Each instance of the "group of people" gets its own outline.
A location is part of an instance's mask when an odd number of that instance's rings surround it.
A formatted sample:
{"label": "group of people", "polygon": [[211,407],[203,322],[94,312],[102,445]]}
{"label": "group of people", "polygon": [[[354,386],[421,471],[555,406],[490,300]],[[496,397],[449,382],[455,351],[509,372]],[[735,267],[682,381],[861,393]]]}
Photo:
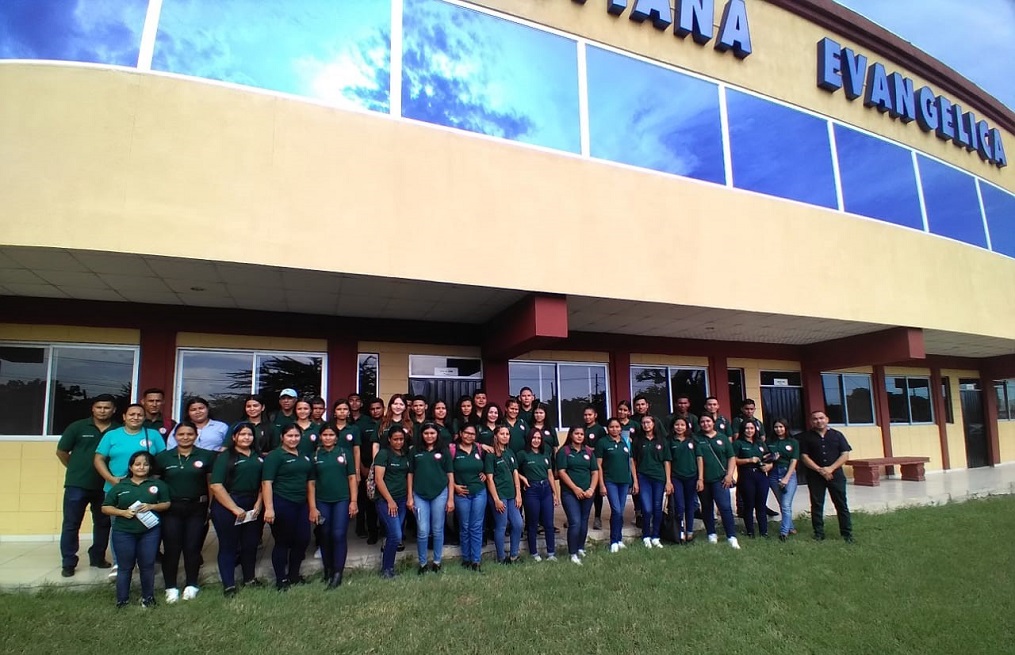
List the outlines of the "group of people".
{"label": "group of people", "polygon": [[[127,606],[133,569],[139,568],[143,606],[153,606],[155,569],[159,548],[168,604],[197,596],[202,549],[211,519],[218,539],[218,569],[226,597],[235,595],[239,586],[260,586],[255,574],[256,552],[267,523],[274,539],[271,557],[277,590],[306,582],[300,567],[315,534],[328,589],[342,585],[350,526],[373,544],[384,534],[380,574],[395,577],[395,556],[402,546],[407,514],[415,519],[418,573],[441,571],[447,525],[457,527],[462,567],[479,571],[485,536],[491,535],[498,563],[517,563],[523,533],[532,560],[557,560],[554,513],[562,505],[565,514],[567,557],[576,565],[583,563],[590,521],[599,528],[604,497],[610,506],[609,551],[623,550],[623,517],[628,495],[633,495],[644,547],[660,549],[664,502],[669,496],[673,542],[693,542],[697,506],[710,544],[718,541],[714,509],[718,510],[728,544],[739,549],[730,492],[734,486],[748,537],[768,535],[767,497],[773,490],[782,511],[779,539],[795,534],[791,510],[800,465],[807,469],[815,538],[823,538],[823,506],[826,489],[836,505],[842,537],[852,540],[842,467],[850,450],[843,434],[829,427],[823,411],[811,414],[811,429],[798,442],[784,419],[774,421],[770,440],[749,399],[735,421],[719,415],[717,399],[708,398],[702,416],[691,415],[689,398],[677,398],[676,413],[660,421],[643,395],[617,404],[616,415],[601,424],[595,406],[584,407],[582,425],[571,426],[561,444],[547,408],[525,387],[499,407],[482,390],[458,400],[453,417],[446,403],[396,394],[387,401],[352,394],[328,407],[322,398],[300,398],[294,389],[281,390],[278,411],[269,416],[260,396],[244,398],[245,419],[231,426],[211,418],[206,399],[189,398],[179,424],[162,415],[164,392],[151,388],[116,421],[114,398],[102,395],[93,399],[91,417],[72,423],[60,439],[56,454],[67,468],[61,545],[63,576],[73,576],[78,562],[78,533],[86,508],[91,505],[94,535],[88,561],[93,567],[114,569],[117,606]],[[181,556],[185,567],[182,594],[178,580]],[[104,558],[112,534],[113,563]]]}

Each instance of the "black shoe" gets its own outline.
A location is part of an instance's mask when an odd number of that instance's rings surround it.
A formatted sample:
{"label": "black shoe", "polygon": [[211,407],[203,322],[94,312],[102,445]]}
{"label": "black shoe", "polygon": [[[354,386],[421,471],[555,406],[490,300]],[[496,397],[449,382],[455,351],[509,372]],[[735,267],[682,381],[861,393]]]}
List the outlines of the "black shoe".
{"label": "black shoe", "polygon": [[560,534],[560,528],[559,528],[555,526],[554,529],[554,534]]}
{"label": "black shoe", "polygon": [[434,573],[440,573],[442,569],[442,565],[439,563],[435,562],[430,565],[430,570]]}
{"label": "black shoe", "polygon": [[634,523],[635,527],[641,528],[642,526],[642,517],[640,514],[635,516],[635,519]]}
{"label": "black shoe", "polygon": [[822,534],[815,534],[811,537],[816,541],[824,541],[826,537]]}
{"label": "black shoe", "polygon": [[845,542],[851,544],[855,543],[855,541],[852,535],[848,535],[844,535],[843,538]]}
{"label": "black shoe", "polygon": [[747,532],[743,535],[749,539],[753,539],[756,537],[755,536],[754,532]]}
{"label": "black shoe", "polygon": [[156,601],[154,597],[149,597],[147,598],[143,598],[141,602],[141,608],[153,608],[157,605]]}
{"label": "black shoe", "polygon": [[388,569],[381,572],[381,577],[385,579],[393,579],[397,576],[394,571],[390,569]]}
{"label": "black shoe", "polygon": [[342,585],[343,579],[343,571],[339,571],[334,573],[331,577],[328,582],[327,589],[333,589],[338,587]]}
{"label": "black shoe", "polygon": [[400,543],[396,548],[396,552],[403,552],[405,551],[405,547],[404,543]]}
{"label": "black shoe", "polygon": [[787,540],[787,535],[780,534],[779,537],[779,541],[782,542],[786,542]]}
{"label": "black shoe", "polygon": [[477,573],[482,573],[481,564],[477,562],[473,562],[470,566],[471,570]]}
{"label": "black shoe", "polygon": [[224,588],[223,593],[225,598],[234,598],[237,594],[237,588],[234,586]]}
{"label": "black shoe", "polygon": [[243,581],[242,585],[245,587],[262,587],[264,583],[259,579],[255,577],[249,580]]}
{"label": "black shoe", "polygon": [[116,609],[123,609],[129,606],[129,601],[118,601],[116,604]]}
{"label": "black shoe", "polygon": [[367,545],[374,545],[378,543],[379,539],[378,535],[376,534],[372,534],[368,537],[367,541]]}
{"label": "black shoe", "polygon": [[63,578],[73,577],[75,573],[75,567],[62,567],[61,574]]}
{"label": "black shoe", "polygon": [[510,565],[511,563],[510,559],[506,557],[503,559],[498,561],[498,564],[503,565]]}
{"label": "black shoe", "polygon": [[301,575],[294,577],[290,579],[290,585],[305,585],[309,583],[308,579]]}
{"label": "black shoe", "polygon": [[593,529],[597,530],[601,530],[602,528],[602,522],[601,518],[597,517],[596,517],[593,522]]}
{"label": "black shoe", "polygon": [[276,582],[276,590],[280,592],[285,592],[289,591],[290,585],[290,581],[287,579],[283,579]]}
{"label": "black shoe", "polygon": [[329,567],[325,567],[323,570],[323,579],[325,583],[329,582],[334,575],[334,571]]}
{"label": "black shoe", "polygon": [[428,566],[424,564],[424,565],[418,567],[418,575],[420,576],[424,575],[430,570]]}
{"label": "black shoe", "polygon": [[766,512],[768,517],[774,517],[779,516],[779,512],[773,510],[769,508],[766,508]]}
{"label": "black shoe", "polygon": [[94,568],[103,569],[108,569],[112,567],[112,565],[110,562],[103,560],[96,560],[90,562],[90,567]]}

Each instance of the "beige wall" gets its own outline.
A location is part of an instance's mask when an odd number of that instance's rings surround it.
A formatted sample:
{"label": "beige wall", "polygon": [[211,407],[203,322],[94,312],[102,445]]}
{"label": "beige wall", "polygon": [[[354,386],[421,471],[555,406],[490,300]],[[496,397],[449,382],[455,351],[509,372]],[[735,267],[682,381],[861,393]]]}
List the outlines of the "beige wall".
{"label": "beige wall", "polygon": [[304,352],[327,353],[327,339],[316,339],[230,335],[180,332],[177,336],[177,348],[210,348]]}
{"label": "beige wall", "polygon": [[892,424],[891,429],[893,456],[922,456],[929,457],[930,461],[925,466],[926,470],[939,470],[943,468],[940,442],[939,429],[936,424],[912,425]]}
{"label": "beige wall", "polygon": [[959,388],[959,378],[979,378],[979,372],[967,370],[941,369],[941,376],[949,378],[952,410],[954,422],[946,424],[948,450],[950,459],[950,465],[952,469],[961,469],[968,467],[965,442],[964,423],[961,405],[961,396]]}
{"label": "beige wall", "polygon": [[998,421],[998,426],[1000,453],[1000,458],[1001,462],[1010,462],[1015,461],[1015,421],[1009,420]]}
{"label": "beige wall", "polygon": [[[761,371],[780,372],[800,372],[800,366],[799,362],[776,360],[761,360],[732,358],[727,361],[727,368],[740,368],[744,369],[745,389],[745,397],[755,400],[756,406],[756,417],[765,420],[762,406],[760,376]],[[722,412],[731,417],[737,416],[739,412],[739,407],[722,408]]]}
{"label": "beige wall", "polygon": [[643,353],[631,353],[630,358],[631,364],[637,366],[661,366],[701,368],[708,368],[708,357],[656,355]]}
{"label": "beige wall", "polygon": [[[55,457],[55,443],[42,441],[0,441],[0,509],[0,537],[16,535],[35,535],[46,536],[59,534],[62,518],[62,507],[64,468]],[[86,518],[82,531],[90,530],[90,518]]]}
{"label": "beige wall", "polygon": [[48,343],[72,343],[95,344],[124,345],[138,345],[140,341],[140,331],[135,329],[119,328],[96,328],[72,326],[29,325],[0,323],[0,341],[22,341]]}

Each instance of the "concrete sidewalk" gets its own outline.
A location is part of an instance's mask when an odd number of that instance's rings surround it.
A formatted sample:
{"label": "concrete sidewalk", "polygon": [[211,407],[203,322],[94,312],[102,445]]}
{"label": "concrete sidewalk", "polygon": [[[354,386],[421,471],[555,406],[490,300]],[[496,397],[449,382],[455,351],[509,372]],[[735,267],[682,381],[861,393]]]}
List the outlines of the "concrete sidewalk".
{"label": "concrete sidewalk", "polygon": [[[896,477],[884,479],[879,487],[862,487],[849,484],[848,494],[851,510],[855,512],[883,512],[909,506],[934,505],[980,497],[1015,493],[1015,463],[989,468],[930,473],[925,482],[906,482]],[[58,536],[46,541],[24,541],[0,535],[0,589],[9,590],[15,589],[30,590],[52,585],[73,588],[111,584],[106,571],[89,568],[86,564],[80,564],[74,577],[61,578]],[[380,544],[371,547],[362,539],[350,534],[347,568],[380,568]],[[202,584],[218,585],[216,561],[217,540],[211,528],[203,553]],[[271,535],[266,529],[263,547],[258,552],[257,575],[267,583],[274,581],[270,563]],[[626,509],[624,536],[628,540],[640,538],[640,530],[633,526],[633,507],[629,500]],[[794,514],[798,516],[809,511],[809,502],[806,487],[801,487],[794,501]],[[608,540],[608,522],[610,511],[607,504],[603,510],[604,530],[590,530],[590,539],[596,541]],[[319,572],[322,564],[310,553],[304,563],[303,574],[310,575]],[[557,554],[566,561],[566,533],[562,528],[557,537]],[[405,552],[399,554],[400,559],[415,560],[415,543],[408,539]],[[90,536],[82,533],[79,554],[86,563]],[[449,560],[459,557],[459,548],[447,545],[444,557]],[[556,511],[557,526],[562,526],[564,519],[562,507]],[[162,587],[161,572],[157,567],[156,585]],[[521,551],[524,558],[528,552],[523,535]],[[826,512],[834,513],[831,501],[826,501]],[[775,500],[769,496],[769,506],[775,508]],[[545,548],[541,537],[538,548]],[[701,523],[697,522],[697,530],[702,531]],[[834,523],[829,529],[836,534]],[[486,550],[492,553],[492,545]]]}

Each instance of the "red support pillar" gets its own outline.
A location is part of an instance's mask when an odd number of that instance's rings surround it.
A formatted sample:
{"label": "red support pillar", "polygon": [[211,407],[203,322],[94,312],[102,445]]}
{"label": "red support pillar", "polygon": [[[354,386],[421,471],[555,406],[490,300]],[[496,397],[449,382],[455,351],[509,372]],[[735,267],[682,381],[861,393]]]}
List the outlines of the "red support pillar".
{"label": "red support pillar", "polygon": [[[885,367],[877,364],[873,369],[872,380],[876,419],[882,431],[883,457],[892,457],[893,453],[891,433],[891,422],[885,378]],[[893,467],[888,467],[890,472]]]}
{"label": "red support pillar", "polygon": [[356,340],[340,338],[329,338],[327,344],[328,360],[327,369],[327,377],[328,385],[327,390],[329,407],[335,400],[342,398],[356,390],[358,375],[358,344]]}
{"label": "red support pillar", "polygon": [[1000,464],[1000,451],[998,425],[998,412],[997,397],[994,388],[994,376],[991,371],[981,371],[980,384],[982,391],[984,414],[984,428],[987,433],[988,456],[993,465]]}
{"label": "red support pillar", "polygon": [[943,469],[950,470],[950,458],[947,434],[947,411],[945,405],[945,398],[942,389],[942,379],[941,372],[939,367],[931,367],[931,383],[932,398],[935,420],[938,427]]}
{"label": "red support pillar", "polygon": [[511,395],[512,391],[509,385],[509,369],[508,360],[502,359],[488,359],[484,358],[483,362],[484,372],[484,386],[490,403],[491,402],[503,406],[504,401]]}
{"label": "red support pillar", "polygon": [[809,418],[811,413],[817,411],[826,412],[824,396],[824,391],[820,371],[802,362],[802,372],[803,396],[805,420],[805,428],[809,428]]}
{"label": "red support pillar", "polygon": [[728,360],[724,353],[717,355],[710,355],[708,358],[708,366],[709,384],[711,391],[710,395],[714,396],[718,401],[721,413],[732,418],[734,415],[734,409],[730,406]]}
{"label": "red support pillar", "polygon": [[147,327],[140,330],[139,385],[136,394],[139,401],[144,390],[150,388],[164,389],[165,395],[164,415],[173,416],[175,355],[177,332],[173,329],[158,327]]}
{"label": "red support pillar", "polygon": [[[612,406],[607,408],[607,414],[612,417],[617,404],[622,400],[630,401],[630,376],[631,360],[630,353],[613,351],[609,355],[609,377]],[[600,422],[605,422],[604,416]]]}

